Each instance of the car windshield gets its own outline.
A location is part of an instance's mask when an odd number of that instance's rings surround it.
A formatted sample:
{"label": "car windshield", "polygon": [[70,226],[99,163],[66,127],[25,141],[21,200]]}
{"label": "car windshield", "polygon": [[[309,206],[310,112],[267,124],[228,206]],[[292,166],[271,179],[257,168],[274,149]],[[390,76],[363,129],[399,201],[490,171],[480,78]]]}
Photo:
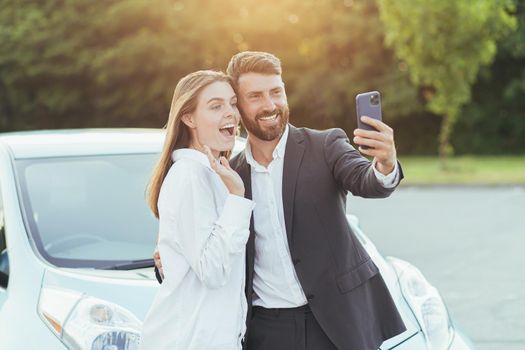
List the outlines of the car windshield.
{"label": "car windshield", "polygon": [[115,268],[137,268],[152,265],[152,257],[159,224],[150,211],[145,198],[145,189],[158,154],[106,155],[17,160],[17,168],[26,223],[32,239],[41,256],[56,266],[70,267]]}

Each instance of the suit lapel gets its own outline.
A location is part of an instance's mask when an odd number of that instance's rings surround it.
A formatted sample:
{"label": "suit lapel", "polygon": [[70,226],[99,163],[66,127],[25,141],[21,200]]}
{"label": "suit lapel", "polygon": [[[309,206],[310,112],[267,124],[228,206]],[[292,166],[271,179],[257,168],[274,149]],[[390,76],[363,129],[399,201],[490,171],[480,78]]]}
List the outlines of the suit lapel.
{"label": "suit lapel", "polygon": [[252,199],[251,187],[251,169],[248,163],[247,163],[244,151],[239,156],[239,160],[237,168],[235,169],[243,181],[243,182],[245,186],[245,197],[249,199]]}
{"label": "suit lapel", "polygon": [[288,243],[291,248],[293,245],[292,226],[293,220],[294,202],[296,185],[298,177],[298,173],[304,153],[305,147],[303,143],[304,138],[300,130],[290,125],[289,136],[286,144],[286,148],[284,160],[283,172],[282,195],[285,221]]}
{"label": "suit lapel", "polygon": [[[254,267],[255,242],[254,217],[252,213],[250,220],[250,235],[246,247],[246,283],[245,285],[247,298],[249,303],[251,302],[251,290]],[[238,173],[242,180],[245,186],[245,197],[248,199],[252,199],[251,181],[251,168],[247,162],[245,156],[244,151],[238,156],[240,157],[237,169],[235,169]]]}

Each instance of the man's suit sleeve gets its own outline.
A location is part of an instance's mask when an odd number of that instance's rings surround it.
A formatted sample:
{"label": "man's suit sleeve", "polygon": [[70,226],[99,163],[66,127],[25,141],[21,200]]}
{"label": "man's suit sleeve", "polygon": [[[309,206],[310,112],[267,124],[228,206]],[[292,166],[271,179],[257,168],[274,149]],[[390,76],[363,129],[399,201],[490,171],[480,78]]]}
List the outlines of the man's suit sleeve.
{"label": "man's suit sleeve", "polygon": [[[332,172],[334,178],[340,186],[354,195],[366,198],[382,198],[387,197],[394,191],[395,187],[391,188],[386,188],[377,180],[372,166],[372,162],[363,157],[350,143],[346,133],[340,129],[333,129],[328,132],[324,141],[324,153],[325,159]],[[401,168],[398,163],[400,174],[400,178],[402,178]]]}

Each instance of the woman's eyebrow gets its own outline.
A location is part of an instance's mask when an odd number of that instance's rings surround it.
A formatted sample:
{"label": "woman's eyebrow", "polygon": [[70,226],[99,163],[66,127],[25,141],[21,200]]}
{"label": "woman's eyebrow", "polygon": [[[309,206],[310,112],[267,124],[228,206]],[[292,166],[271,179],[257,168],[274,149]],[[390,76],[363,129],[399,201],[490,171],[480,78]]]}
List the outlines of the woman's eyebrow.
{"label": "woman's eyebrow", "polygon": [[216,101],[220,102],[224,102],[224,99],[220,97],[214,97],[210,99],[206,102],[208,103]]}

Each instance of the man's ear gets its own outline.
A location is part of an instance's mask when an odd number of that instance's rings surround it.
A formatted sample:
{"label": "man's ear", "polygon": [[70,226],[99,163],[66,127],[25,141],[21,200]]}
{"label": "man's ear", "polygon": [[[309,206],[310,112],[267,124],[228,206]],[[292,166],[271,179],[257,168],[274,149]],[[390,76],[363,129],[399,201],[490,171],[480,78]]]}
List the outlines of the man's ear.
{"label": "man's ear", "polygon": [[192,114],[184,114],[181,118],[182,122],[188,126],[189,128],[194,129],[196,126],[194,122]]}

